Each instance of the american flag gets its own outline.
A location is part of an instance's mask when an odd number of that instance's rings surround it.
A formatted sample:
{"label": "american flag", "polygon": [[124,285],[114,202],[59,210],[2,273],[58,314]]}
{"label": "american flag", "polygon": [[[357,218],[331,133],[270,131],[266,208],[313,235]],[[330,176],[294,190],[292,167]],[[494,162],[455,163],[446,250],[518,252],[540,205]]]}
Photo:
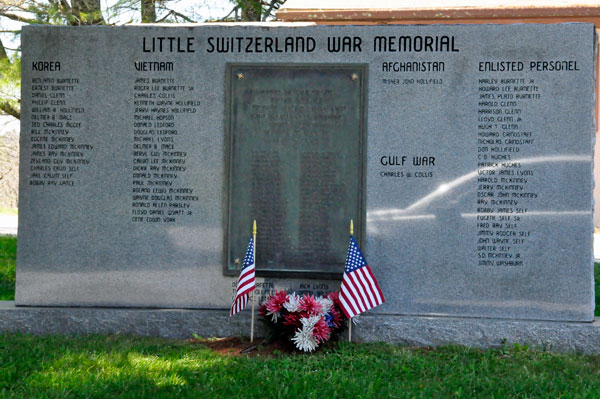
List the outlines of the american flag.
{"label": "american flag", "polygon": [[250,239],[246,254],[238,281],[236,295],[233,301],[230,313],[230,317],[244,309],[247,304],[249,295],[255,288],[255,272],[254,249],[253,239]]}
{"label": "american flag", "polygon": [[348,319],[384,303],[385,301],[381,290],[353,236],[350,236],[350,240],[343,279],[341,284],[339,297],[342,310]]}

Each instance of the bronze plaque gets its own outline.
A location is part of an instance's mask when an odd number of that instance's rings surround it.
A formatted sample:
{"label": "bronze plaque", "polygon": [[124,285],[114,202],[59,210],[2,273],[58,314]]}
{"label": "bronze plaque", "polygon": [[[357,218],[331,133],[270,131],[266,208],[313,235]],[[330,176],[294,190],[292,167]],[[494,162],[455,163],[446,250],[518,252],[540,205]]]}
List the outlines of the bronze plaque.
{"label": "bronze plaque", "polygon": [[229,143],[229,202],[226,274],[236,274],[241,266],[251,232],[252,219],[256,219],[258,226],[256,249],[257,275],[313,278],[338,278],[342,276],[348,243],[350,219],[354,219],[358,240],[363,226],[363,201],[366,98],[366,66],[353,64],[333,65],[325,64],[229,64],[227,70],[227,124]]}

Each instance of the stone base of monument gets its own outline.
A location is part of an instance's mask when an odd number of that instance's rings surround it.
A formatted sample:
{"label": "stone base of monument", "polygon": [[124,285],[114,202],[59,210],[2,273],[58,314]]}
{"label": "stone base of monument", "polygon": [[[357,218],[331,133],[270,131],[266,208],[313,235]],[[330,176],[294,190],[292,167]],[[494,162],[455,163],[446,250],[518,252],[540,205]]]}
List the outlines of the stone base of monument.
{"label": "stone base of monument", "polygon": [[[536,349],[560,352],[600,353],[600,318],[591,323],[442,317],[404,316],[393,315],[364,315],[353,328],[353,340],[360,342],[382,341],[420,347],[434,347],[451,344],[456,344],[479,348],[492,348],[515,343],[524,344]],[[194,334],[204,337],[249,336],[250,313],[246,311],[230,319],[228,310],[149,309],[131,308],[36,307],[18,307],[11,301],[0,301],[0,331],[36,334],[117,334],[185,339],[192,338]],[[257,323],[257,336],[264,336],[263,323]]]}

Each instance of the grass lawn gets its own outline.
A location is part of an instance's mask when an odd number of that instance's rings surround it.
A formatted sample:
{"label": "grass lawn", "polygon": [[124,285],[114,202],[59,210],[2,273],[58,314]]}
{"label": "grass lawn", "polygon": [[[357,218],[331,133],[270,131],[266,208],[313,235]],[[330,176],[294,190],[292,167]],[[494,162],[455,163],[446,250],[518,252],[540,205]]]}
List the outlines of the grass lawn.
{"label": "grass lawn", "polygon": [[0,398],[297,398],[514,398],[546,397],[551,398],[599,397],[600,393],[600,356],[562,355],[530,350],[519,346],[493,350],[476,350],[459,347],[444,347],[434,350],[413,349],[385,344],[350,344],[343,342],[312,355],[280,354],[270,358],[218,354],[200,344],[151,338],[112,336],[62,337],[38,337],[7,334],[0,336]]}
{"label": "grass lawn", "polygon": [[17,238],[14,236],[0,235],[0,300],[14,300],[15,286],[16,257],[17,243]]}
{"label": "grass lawn", "polygon": [[594,265],[595,287],[595,316],[600,316],[600,263],[595,263]]}
{"label": "grass lawn", "polygon": [[[275,353],[275,357],[236,355],[222,351],[218,352],[198,343],[151,338],[117,336],[39,337],[15,334],[0,334],[0,398],[320,398],[538,398],[600,398],[600,356],[585,356],[573,354],[553,354],[516,345],[500,349],[478,350],[452,346],[435,349],[414,349],[386,344],[352,344],[341,342],[314,354],[303,355]],[[0,236],[0,299],[14,299],[16,237]],[[596,303],[600,298],[600,287],[596,283]],[[600,272],[600,264],[595,264],[596,282]]]}

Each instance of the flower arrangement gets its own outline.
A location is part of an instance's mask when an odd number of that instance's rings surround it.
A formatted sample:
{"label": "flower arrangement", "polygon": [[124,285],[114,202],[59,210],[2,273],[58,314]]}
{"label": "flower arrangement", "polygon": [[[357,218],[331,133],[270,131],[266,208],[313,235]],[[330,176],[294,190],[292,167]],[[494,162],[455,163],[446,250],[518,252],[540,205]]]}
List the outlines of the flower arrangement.
{"label": "flower arrangement", "polygon": [[299,350],[311,352],[321,344],[340,333],[345,328],[346,318],[340,310],[338,292],[332,292],[324,297],[315,297],[309,294],[303,295],[281,291],[277,291],[259,306],[259,313],[267,324],[271,327],[274,335],[287,335]]}

